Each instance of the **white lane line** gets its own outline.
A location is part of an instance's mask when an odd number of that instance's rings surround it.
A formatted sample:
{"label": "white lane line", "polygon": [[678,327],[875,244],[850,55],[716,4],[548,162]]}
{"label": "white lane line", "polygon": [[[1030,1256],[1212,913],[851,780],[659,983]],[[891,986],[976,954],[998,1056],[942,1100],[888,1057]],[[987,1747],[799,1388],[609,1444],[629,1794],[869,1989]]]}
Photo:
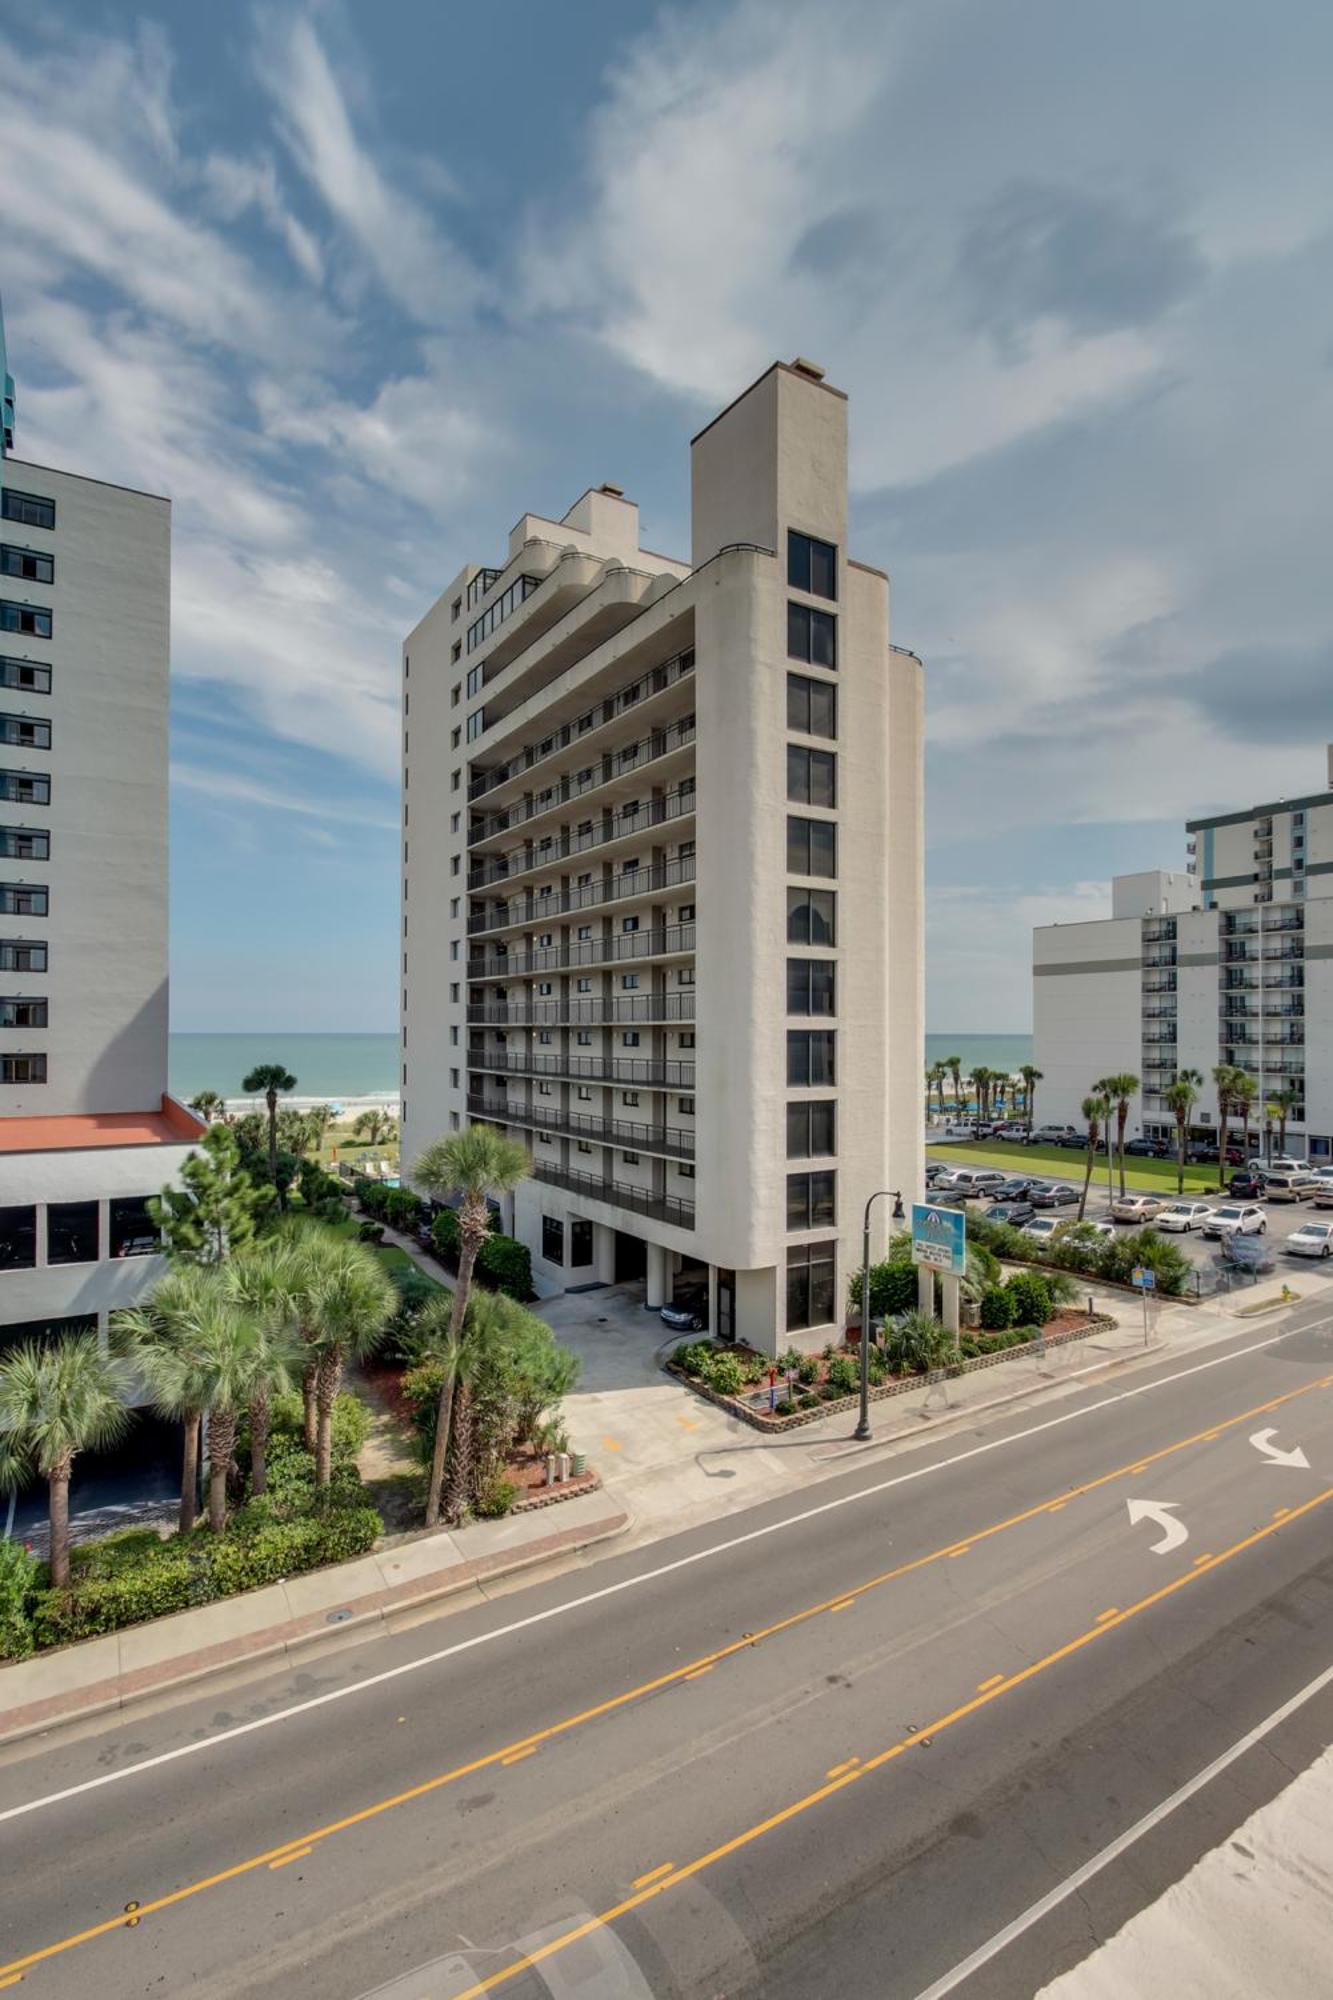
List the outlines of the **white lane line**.
{"label": "white lane line", "polygon": [[[0,1811],[0,1824],[207,1751],[375,1688],[629,1591],[841,1509],[873,1499],[886,1492],[1016,1444],[1227,1363],[1264,1350],[1298,1333],[1317,1329],[1306,1327],[1279,1332],[1236,1352],[1200,1362],[1154,1382],[1139,1385],[1002,1438],[989,1440],[942,1460],[906,1471],[869,1487],[818,1504],[783,1519],[739,1534],[634,1576],[609,1584],[343,1686],[119,1768]],[[1333,1316],[1317,1325],[1333,1324]]]}
{"label": "white lane line", "polygon": [[1329,1667],[1228,1749],[1079,1868],[921,1994],[916,2000],[943,2000],[1010,1945],[1231,1766],[1333,1681],[1333,1666]]}

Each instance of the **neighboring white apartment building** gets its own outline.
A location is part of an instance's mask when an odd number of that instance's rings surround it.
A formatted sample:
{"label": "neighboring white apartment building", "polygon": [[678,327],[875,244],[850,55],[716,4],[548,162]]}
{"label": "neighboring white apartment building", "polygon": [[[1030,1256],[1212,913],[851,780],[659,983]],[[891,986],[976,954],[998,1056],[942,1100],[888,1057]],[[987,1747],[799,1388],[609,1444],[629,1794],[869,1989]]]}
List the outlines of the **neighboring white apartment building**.
{"label": "neighboring white apartment building", "polygon": [[132,1302],[162,1267],[145,1204],[177,1171],[202,1125],[167,1095],[167,754],[171,512],[168,501],[16,459],[8,426],[0,452],[0,1344],[62,1324],[98,1326],[110,1308]]}
{"label": "neighboring white apartment building", "polygon": [[1262,1106],[1280,1092],[1292,1092],[1286,1136],[1288,1150],[1318,1161],[1333,1161],[1333,747],[1329,748],[1329,790],[1187,822],[1191,873],[1152,872],[1115,878],[1109,920],[1044,927],[1034,931],[1034,1018],[1039,1118],[1081,1123],[1080,1104],[1096,1077],[1125,1070],[1141,1077],[1144,1091],[1132,1108],[1129,1131],[1169,1138],[1175,1128],[1162,1094],[1179,1070],[1194,1069],[1205,1078],[1196,1114],[1195,1133],[1216,1132],[1218,1109],[1212,1071],[1223,1062],[1247,1070],[1260,1093],[1251,1130],[1262,1128]]}
{"label": "neighboring white apartment building", "polygon": [[[466,565],[406,641],[403,656],[403,1158],[474,1120],[504,1126],[530,1149],[534,1168],[505,1215],[548,1285],[643,1279],[647,1306],[706,1288],[710,1326],[767,1350],[822,1343],[841,1324],[867,1196],[876,1188],[919,1189],[922,1127],[922,671],[917,658],[889,645],[887,578],[847,554],[847,402],[811,364],[774,365],[693,440],[692,561],[676,561],[640,548],[637,508],[613,485],[587,491],[559,521],[524,515],[497,566]],[[878,1204],[874,1243],[882,1246],[891,1204]]]}

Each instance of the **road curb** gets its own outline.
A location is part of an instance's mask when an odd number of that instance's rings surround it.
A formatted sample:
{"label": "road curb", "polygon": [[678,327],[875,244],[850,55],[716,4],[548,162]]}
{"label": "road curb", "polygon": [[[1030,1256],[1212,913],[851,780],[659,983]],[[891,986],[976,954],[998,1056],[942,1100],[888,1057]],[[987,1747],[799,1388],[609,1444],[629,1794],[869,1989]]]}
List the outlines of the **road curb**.
{"label": "road curb", "polygon": [[234,1640],[225,1641],[137,1670],[108,1677],[82,1688],[0,1710],[0,1747],[16,1744],[62,1724],[122,1711],[147,1698],[202,1682],[222,1672],[284,1658],[305,1661],[323,1645],[337,1646],[351,1635],[380,1626],[388,1633],[391,1619],[507,1577],[561,1559],[626,1534],[633,1524],[633,1515],[625,1508],[588,1525],[553,1531],[527,1546],[455,1565],[435,1577],[409,1581],[364,1596],[339,1610],[347,1613],[331,1625],[329,1611],[306,1614]]}

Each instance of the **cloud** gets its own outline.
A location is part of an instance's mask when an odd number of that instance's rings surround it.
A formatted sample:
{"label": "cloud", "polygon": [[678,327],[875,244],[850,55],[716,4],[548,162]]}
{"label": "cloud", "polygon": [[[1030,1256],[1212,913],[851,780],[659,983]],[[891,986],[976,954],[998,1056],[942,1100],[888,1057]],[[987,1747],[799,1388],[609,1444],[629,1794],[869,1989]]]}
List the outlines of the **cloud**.
{"label": "cloud", "polygon": [[[1001,1033],[1025,1032],[1032,1024],[1031,933],[1036,926],[1093,920],[1110,915],[1110,881],[1078,881],[1062,887],[1024,888],[1018,885],[932,885],[927,901],[927,1021],[941,1032],[979,1028]],[[978,1015],[976,995],[985,994],[984,1014]]]}
{"label": "cloud", "polygon": [[219,152],[210,155],[203,163],[202,178],[218,213],[232,223],[253,207],[284,244],[294,262],[311,282],[318,285],[323,279],[324,260],[317,238],[292,213],[281,194],[276,167],[270,155],[247,159]]}
{"label": "cloud", "polygon": [[288,814],[325,823],[325,829],[303,829],[303,836],[327,845],[333,838],[326,828],[343,824],[368,827],[398,834],[398,817],[368,812],[348,804],[344,799],[316,800],[230,772],[172,760],[171,777],[174,787],[214,800]]}

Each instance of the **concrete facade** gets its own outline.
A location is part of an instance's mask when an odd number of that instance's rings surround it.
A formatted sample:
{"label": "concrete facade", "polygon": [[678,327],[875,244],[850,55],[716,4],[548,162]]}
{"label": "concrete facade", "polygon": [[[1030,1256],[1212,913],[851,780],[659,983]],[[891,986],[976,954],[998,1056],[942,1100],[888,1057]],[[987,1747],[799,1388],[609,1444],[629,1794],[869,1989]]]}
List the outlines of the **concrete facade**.
{"label": "concrete facade", "polygon": [[109,1308],[131,1302],[160,1269],[142,1202],[175,1176],[201,1126],[168,1098],[167,750],[170,596],[170,507],[168,501],[3,455],[0,463],[0,963],[0,1340],[67,1319],[103,1324]]}
{"label": "concrete facade", "polygon": [[825,1341],[840,1324],[866,1196],[875,1188],[918,1189],[922,1119],[921,664],[888,644],[888,580],[846,556],[846,399],[805,365],[773,367],[694,441],[692,564],[640,550],[636,508],[614,487],[586,494],[560,523],[525,515],[498,571],[466,566],[404,644],[403,1058],[404,1162],[437,1136],[478,1119],[505,1125],[530,1148],[535,1169],[512,1203],[512,1223],[549,1286],[643,1277],[646,1304],[706,1289],[709,1324],[766,1350]]}
{"label": "concrete facade", "polygon": [[1097,1077],[1121,1070],[1141,1076],[1143,1089],[1131,1110],[1129,1132],[1169,1138],[1175,1129],[1163,1095],[1176,1074],[1191,1068],[1204,1077],[1192,1129],[1198,1138],[1216,1132],[1219,1110],[1213,1072],[1221,1064],[1242,1068],[1258,1092],[1250,1131],[1262,1133],[1264,1104],[1286,1100],[1286,1149],[1317,1162],[1333,1163],[1333,790],[1327,791],[1188,823],[1189,855],[1198,875],[1151,871],[1114,880],[1112,917],[1101,922],[1045,927],[1033,932],[1034,1036],[1042,1118],[1080,1122],[1080,1103]]}

